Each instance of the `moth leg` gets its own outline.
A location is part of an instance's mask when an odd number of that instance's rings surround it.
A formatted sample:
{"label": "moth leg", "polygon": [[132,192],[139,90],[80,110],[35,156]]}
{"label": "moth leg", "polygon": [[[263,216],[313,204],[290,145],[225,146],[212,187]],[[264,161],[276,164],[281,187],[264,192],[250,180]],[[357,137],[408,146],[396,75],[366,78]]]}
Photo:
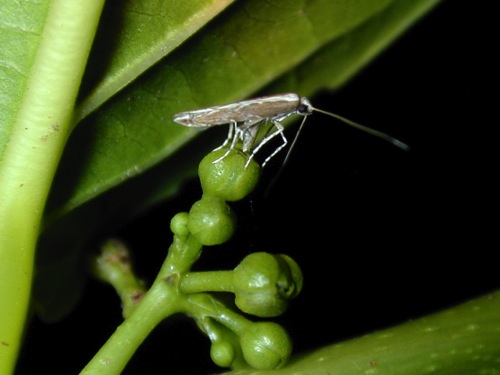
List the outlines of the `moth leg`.
{"label": "moth leg", "polygon": [[262,164],[263,168],[279,151],[285,147],[288,142],[284,134],[284,127],[280,122],[276,120],[272,120],[273,123],[276,129],[272,132],[264,137],[257,146],[253,149],[248,161],[247,162],[245,168],[251,159],[260,149],[263,146],[276,136],[279,134],[281,136],[283,143],[274,150],[271,155],[266,158]]}
{"label": "moth leg", "polygon": [[214,149],[213,151],[216,151],[220,149],[225,147],[233,138],[233,135],[235,131],[237,125],[236,121],[231,121],[229,125],[229,129],[227,137],[223,143],[223,144]]}
{"label": "moth leg", "polygon": [[247,120],[242,124],[238,125],[237,121],[231,123],[234,127],[234,131],[226,140],[223,145],[218,148],[225,147],[231,138],[231,144],[227,151],[219,158],[212,162],[216,163],[222,160],[236,147],[236,143],[241,140],[243,144],[242,147],[242,151],[248,155],[248,159],[245,165],[246,169],[250,161],[253,156],[253,152],[250,151],[254,143],[260,126],[266,120],[258,119]]}
{"label": "moth leg", "polygon": [[231,121],[230,126],[230,130],[228,136],[222,145],[215,149],[214,151],[220,149],[224,147],[231,141],[230,147],[228,149],[223,155],[212,162],[212,164],[214,164],[222,160],[229,155],[229,154],[235,147],[236,143],[241,137],[242,130],[239,128],[236,121]]}

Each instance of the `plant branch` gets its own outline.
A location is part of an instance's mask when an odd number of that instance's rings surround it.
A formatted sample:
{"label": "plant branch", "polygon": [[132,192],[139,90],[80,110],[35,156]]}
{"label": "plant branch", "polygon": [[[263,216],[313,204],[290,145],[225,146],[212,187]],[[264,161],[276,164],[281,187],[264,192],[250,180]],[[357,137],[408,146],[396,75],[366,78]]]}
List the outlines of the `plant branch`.
{"label": "plant branch", "polygon": [[178,292],[179,274],[186,271],[198,257],[202,246],[191,236],[187,235],[182,239],[176,234],[167,256],[155,280],[150,289],[128,316],[82,371],[80,375],[99,375],[120,374],[137,349],[156,326],[167,317],[179,312],[184,311],[190,306],[183,295]]}

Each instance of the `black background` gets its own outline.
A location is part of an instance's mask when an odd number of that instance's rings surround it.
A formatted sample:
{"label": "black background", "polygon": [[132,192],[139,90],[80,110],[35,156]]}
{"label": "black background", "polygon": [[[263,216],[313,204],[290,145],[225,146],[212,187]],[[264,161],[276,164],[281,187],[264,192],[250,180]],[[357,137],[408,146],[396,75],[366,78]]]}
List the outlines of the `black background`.
{"label": "black background", "polygon": [[[277,156],[264,172],[260,188],[248,199],[233,205],[239,220],[238,234],[228,245],[206,249],[197,267],[208,269],[233,268],[246,253],[264,251],[290,254],[301,266],[305,280],[303,292],[279,321],[289,330],[298,352],[394,325],[451,306],[499,287],[496,260],[497,161],[495,129],[497,125],[495,105],[488,104],[496,91],[489,53],[496,45],[479,46],[493,36],[485,30],[486,21],[470,12],[470,2],[444,1],[441,5],[416,25],[344,88],[336,93],[324,93],[311,99],[314,105],[386,132],[409,144],[413,148],[408,153],[320,114],[310,117],[285,169],[266,196],[264,192],[279,168],[281,159]],[[25,350],[20,361],[19,374],[77,374],[121,321],[118,300],[111,289],[89,279],[81,305],[66,320],[48,326],[35,319],[28,333]],[[170,373],[175,374],[202,374],[220,371],[210,362],[208,341],[186,317],[173,317],[158,327],[139,350],[127,369],[126,374]],[[186,183],[179,199],[155,209],[118,233],[136,252],[138,273],[151,281],[162,261],[172,238],[168,228],[170,219],[176,212],[187,210],[201,195],[197,180]],[[293,139],[294,127],[286,134]],[[152,244],[144,251],[144,243]]]}

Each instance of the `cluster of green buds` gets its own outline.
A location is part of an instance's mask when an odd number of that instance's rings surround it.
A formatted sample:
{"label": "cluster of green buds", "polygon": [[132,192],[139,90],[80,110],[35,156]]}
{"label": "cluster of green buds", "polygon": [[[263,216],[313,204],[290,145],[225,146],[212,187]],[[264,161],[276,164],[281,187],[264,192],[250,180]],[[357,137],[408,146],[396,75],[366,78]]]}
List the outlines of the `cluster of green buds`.
{"label": "cluster of green buds", "polygon": [[[259,369],[273,369],[281,367],[286,363],[292,351],[292,342],[286,330],[278,323],[261,319],[275,317],[285,312],[291,299],[298,295],[302,287],[302,274],[296,262],[287,255],[258,252],[246,256],[233,270],[203,271],[191,271],[192,267],[204,247],[218,245],[228,241],[235,233],[236,217],[227,202],[237,201],[244,198],[254,189],[260,177],[260,167],[253,159],[248,163],[248,155],[236,149],[226,154],[227,149],[218,149],[208,154],[199,164],[199,174],[203,191],[201,199],[193,204],[189,212],[178,213],[171,219],[170,228],[174,235],[173,242],[157,279],[138,306],[146,302],[155,289],[164,289],[158,296],[170,304],[164,315],[181,312],[193,318],[211,342],[211,358],[218,366],[236,369],[250,366]],[[234,294],[234,304],[227,305],[218,299],[220,292]],[[259,317],[258,321],[249,320],[248,315]],[[131,312],[128,306],[127,315]]]}

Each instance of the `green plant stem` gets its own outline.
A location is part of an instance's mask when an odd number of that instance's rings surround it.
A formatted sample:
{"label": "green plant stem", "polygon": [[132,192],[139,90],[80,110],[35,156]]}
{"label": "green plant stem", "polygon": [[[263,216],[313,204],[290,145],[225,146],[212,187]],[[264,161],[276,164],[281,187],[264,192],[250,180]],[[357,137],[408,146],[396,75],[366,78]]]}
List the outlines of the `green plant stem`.
{"label": "green plant stem", "polygon": [[209,317],[213,319],[237,334],[239,334],[251,324],[249,320],[233,310],[227,307],[209,294],[200,293],[198,294],[192,294],[188,295],[187,300],[190,304],[188,308],[190,314],[199,319]]}
{"label": "green plant stem", "polygon": [[0,165],[0,359],[0,374],[8,374],[13,371],[21,343],[30,297],[35,249],[40,228],[44,206],[61,154],[72,127],[73,107],[103,5],[104,0],[54,0],[50,7],[33,66],[28,78],[24,97]]}
{"label": "green plant stem", "polygon": [[81,374],[91,375],[105,375],[120,374],[137,349],[151,332],[162,320],[171,315],[183,310],[183,297],[177,293],[175,283],[170,283],[162,278],[158,278],[128,318],[127,317],[108,340],[82,371]]}
{"label": "green plant stem", "polygon": [[173,242],[169,249],[168,254],[152,286],[139,303],[82,371],[81,375],[107,375],[120,374],[137,349],[156,326],[164,319],[178,312],[184,312],[190,308],[190,303],[186,301],[186,296],[179,292],[179,275],[187,271],[199,256],[202,246],[193,236],[188,235],[181,238],[175,234]]}
{"label": "green plant stem", "polygon": [[146,291],[144,283],[135,275],[132,265],[130,253],[126,246],[121,242],[115,239],[110,239],[101,245],[100,253],[92,258],[89,263],[91,272],[94,276],[102,281],[111,285],[115,290],[120,298],[123,311],[123,318],[128,317],[135,308]]}
{"label": "green plant stem", "polygon": [[180,290],[184,293],[217,292],[233,292],[232,280],[233,276],[233,270],[230,271],[217,271],[195,272],[186,273],[180,280]]}

